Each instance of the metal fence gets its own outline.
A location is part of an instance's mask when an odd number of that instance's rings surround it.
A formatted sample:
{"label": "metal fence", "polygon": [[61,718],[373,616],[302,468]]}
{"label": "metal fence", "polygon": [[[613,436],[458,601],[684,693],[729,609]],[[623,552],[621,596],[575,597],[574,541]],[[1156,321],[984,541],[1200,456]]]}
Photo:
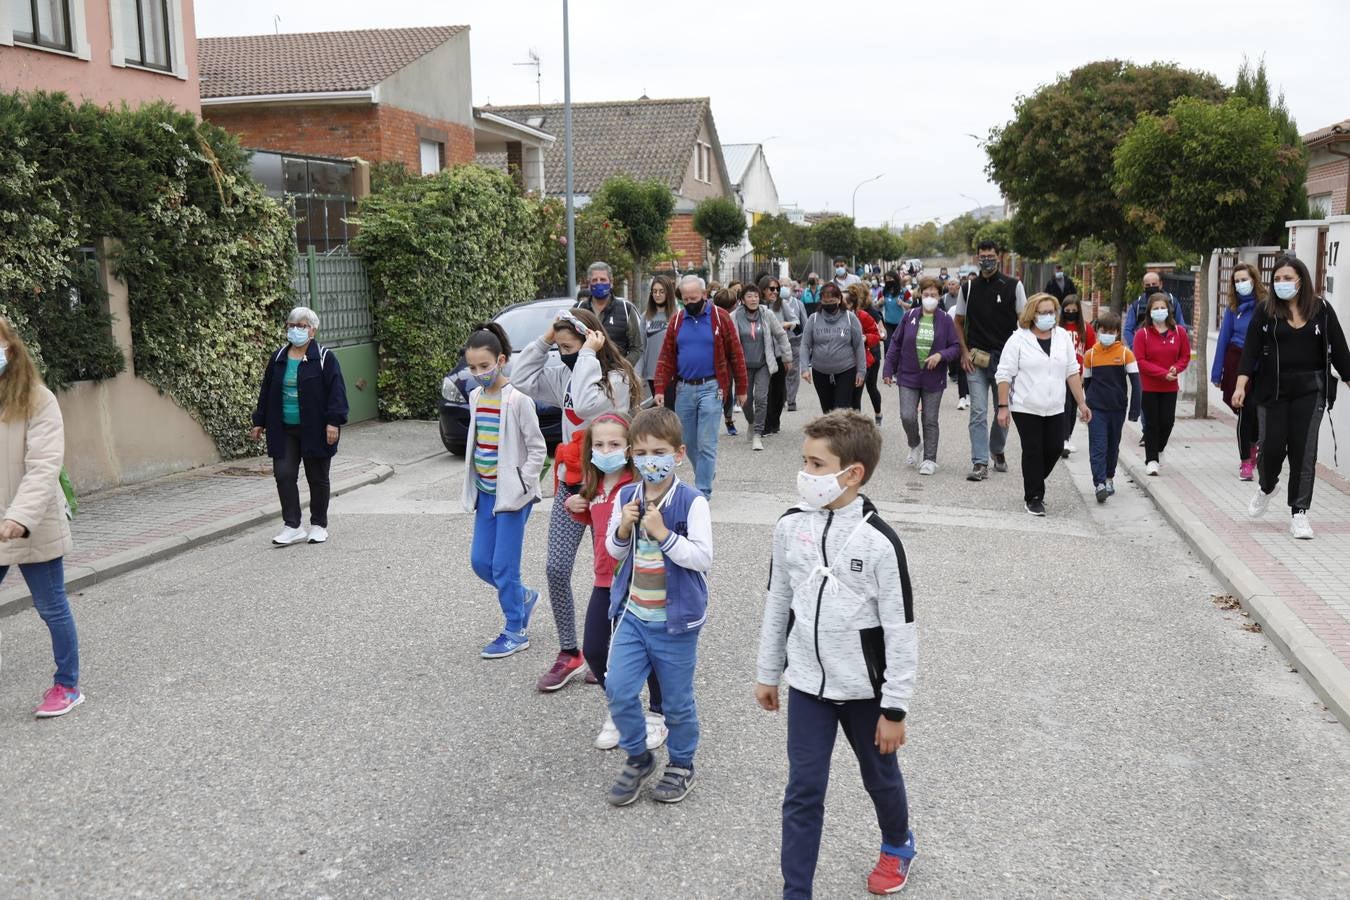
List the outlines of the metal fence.
{"label": "metal fence", "polygon": [[1173,295],[1183,312],[1186,322],[1193,327],[1197,325],[1195,317],[1196,309],[1196,274],[1189,272],[1183,272],[1173,271],[1160,274],[1162,288]]}
{"label": "metal fence", "polygon": [[334,348],[369,343],[374,340],[373,316],[371,309],[371,290],[364,262],[360,257],[343,252],[321,254],[311,245],[307,252],[297,257],[292,285],[298,303],[309,306],[320,318],[324,345]]}

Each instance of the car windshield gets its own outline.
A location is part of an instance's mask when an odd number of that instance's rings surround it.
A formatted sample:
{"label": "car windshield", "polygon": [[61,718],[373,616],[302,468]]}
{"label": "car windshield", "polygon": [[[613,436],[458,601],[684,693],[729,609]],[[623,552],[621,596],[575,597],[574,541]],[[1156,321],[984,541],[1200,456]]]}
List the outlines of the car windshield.
{"label": "car windshield", "polygon": [[557,301],[532,303],[507,310],[497,316],[495,320],[504,328],[513,349],[518,350],[543,335],[561,311],[572,305],[566,299]]}

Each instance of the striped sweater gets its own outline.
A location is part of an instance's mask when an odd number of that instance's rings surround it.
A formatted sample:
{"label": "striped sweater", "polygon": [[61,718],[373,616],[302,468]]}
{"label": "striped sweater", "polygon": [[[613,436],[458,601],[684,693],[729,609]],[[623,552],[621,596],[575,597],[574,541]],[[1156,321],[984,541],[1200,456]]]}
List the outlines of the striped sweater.
{"label": "striped sweater", "polygon": [[485,493],[496,494],[501,412],[501,393],[489,394],[484,391],[478,402],[476,420],[476,432],[474,436],[473,464],[476,487]]}

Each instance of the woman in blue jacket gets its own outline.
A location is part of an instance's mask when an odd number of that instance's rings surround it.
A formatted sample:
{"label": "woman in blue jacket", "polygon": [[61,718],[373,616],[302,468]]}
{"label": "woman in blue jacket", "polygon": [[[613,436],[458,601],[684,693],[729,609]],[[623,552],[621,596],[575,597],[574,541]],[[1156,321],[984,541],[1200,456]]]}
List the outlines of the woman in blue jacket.
{"label": "woman in blue jacket", "polygon": [[[256,442],[265,431],[283,514],[284,528],[273,540],[273,544],[322,543],[328,540],[327,513],[330,494],[329,470],[337,449],[341,426],[347,423],[348,409],[345,387],[337,357],[314,339],[320,321],[312,309],[299,306],[288,315],[286,322],[287,345],[273,353],[265,370],[250,437]],[[298,477],[302,460],[310,492],[310,527],[302,529]]]}
{"label": "woman in blue jacket", "polygon": [[1230,281],[1229,306],[1224,315],[1215,349],[1210,381],[1222,390],[1223,400],[1238,416],[1237,437],[1240,462],[1239,476],[1242,481],[1253,481],[1258,454],[1259,428],[1258,417],[1254,408],[1244,409],[1234,406],[1232,399],[1246,336],[1258,304],[1266,296],[1266,289],[1255,266],[1242,261],[1235,266]]}

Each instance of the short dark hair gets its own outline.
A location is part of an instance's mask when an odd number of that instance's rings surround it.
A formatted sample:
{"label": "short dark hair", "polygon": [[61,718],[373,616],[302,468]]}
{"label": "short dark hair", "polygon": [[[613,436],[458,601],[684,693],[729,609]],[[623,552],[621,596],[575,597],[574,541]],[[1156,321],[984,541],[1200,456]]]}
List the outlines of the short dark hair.
{"label": "short dark hair", "polygon": [[837,257],[832,261],[837,264],[844,264],[848,261],[841,257]]}
{"label": "short dark hair", "polygon": [[861,464],[864,469],[862,484],[867,483],[880,461],[882,449],[882,438],[880,430],[871,419],[854,410],[835,410],[808,422],[803,431],[807,437],[825,441],[831,452],[840,458],[842,466]]}
{"label": "short dark hair", "polygon": [[1098,316],[1096,320],[1095,327],[1097,331],[1102,331],[1119,332],[1121,329],[1121,319],[1120,315],[1109,309],[1105,309]]}
{"label": "short dark hair", "polygon": [[512,349],[507,334],[502,326],[494,321],[475,325],[466,345],[466,349],[486,349],[496,356],[504,356],[509,359],[512,353]]}
{"label": "short dark hair", "polygon": [[981,251],[990,250],[994,251],[996,253],[1002,253],[996,241],[992,239],[988,239],[981,240],[977,245],[977,253]]}
{"label": "short dark hair", "polygon": [[674,411],[662,406],[655,406],[641,411],[633,418],[628,430],[630,446],[636,444],[641,437],[652,437],[666,442],[676,449],[684,444],[681,419]]}
{"label": "short dark hair", "polygon": [[824,284],[819,292],[818,299],[822,301],[827,293],[838,296],[841,301],[843,300],[843,293],[835,282],[831,281]]}
{"label": "short dark hair", "polygon": [[752,282],[744,285],[741,289],[740,298],[743,303],[745,296],[753,292],[756,296],[763,298],[763,292],[757,284]]}

